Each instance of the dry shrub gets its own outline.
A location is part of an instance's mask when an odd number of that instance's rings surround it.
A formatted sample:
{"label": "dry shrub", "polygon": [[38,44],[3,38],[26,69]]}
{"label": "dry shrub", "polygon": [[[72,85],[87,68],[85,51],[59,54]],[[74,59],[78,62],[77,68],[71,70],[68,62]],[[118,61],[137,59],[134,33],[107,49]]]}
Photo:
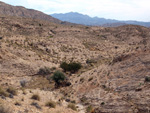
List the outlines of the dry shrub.
{"label": "dry shrub", "polygon": [[17,90],[15,88],[11,87],[10,86],[7,90],[7,92],[13,95],[17,95]]}
{"label": "dry shrub", "polygon": [[54,101],[50,101],[45,104],[45,106],[47,106],[51,108],[55,108],[56,107],[56,103]]}
{"label": "dry shrub", "polygon": [[33,94],[35,95],[32,95],[31,99],[37,100],[40,101],[40,96],[37,94]]}
{"label": "dry shrub", "polygon": [[68,108],[72,108],[70,109],[77,111],[77,109],[75,105],[76,104],[71,103],[69,105],[68,103]]}

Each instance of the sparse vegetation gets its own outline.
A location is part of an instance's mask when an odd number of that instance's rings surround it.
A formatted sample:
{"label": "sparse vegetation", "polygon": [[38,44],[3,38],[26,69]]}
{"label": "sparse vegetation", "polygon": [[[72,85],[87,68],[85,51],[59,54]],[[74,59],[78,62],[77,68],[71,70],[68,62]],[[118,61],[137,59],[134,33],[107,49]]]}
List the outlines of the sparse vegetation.
{"label": "sparse vegetation", "polygon": [[84,97],[80,98],[80,101],[83,103],[87,102],[87,97],[83,96]]}
{"label": "sparse vegetation", "polygon": [[20,83],[21,86],[24,87],[25,87],[27,82],[25,81],[27,80],[21,80]]}
{"label": "sparse vegetation", "polygon": [[77,109],[75,105],[76,104],[70,103],[68,104],[68,108],[72,108],[70,109],[77,111]]}
{"label": "sparse vegetation", "polygon": [[56,67],[52,67],[51,70],[56,70]]}
{"label": "sparse vegetation", "polygon": [[21,89],[23,94],[26,95],[27,93],[25,89],[23,89],[25,88]]}
{"label": "sparse vegetation", "polygon": [[17,90],[15,88],[11,87],[10,86],[7,90],[7,92],[13,95],[17,95]]}
{"label": "sparse vegetation", "polygon": [[92,107],[91,105],[86,108],[86,113],[94,113],[94,110],[93,105]]}
{"label": "sparse vegetation", "polygon": [[21,106],[21,103],[17,101],[15,103],[16,106]]}
{"label": "sparse vegetation", "polygon": [[111,63],[113,64],[117,62],[120,62],[129,58],[131,56],[129,55],[122,55],[115,57],[112,61]]}
{"label": "sparse vegetation", "polygon": [[60,66],[64,71],[64,72],[68,71],[68,63],[64,62],[63,61],[60,65]]}
{"label": "sparse vegetation", "polygon": [[38,74],[41,75],[46,75],[51,74],[51,69],[47,67],[43,67],[45,68],[40,68]]}
{"label": "sparse vegetation", "polygon": [[0,88],[0,95],[3,96],[8,97],[9,94],[1,87]]}
{"label": "sparse vegetation", "polygon": [[37,102],[32,102],[31,105],[36,107],[38,109],[42,109]]}
{"label": "sparse vegetation", "polygon": [[72,100],[71,103],[75,104],[77,102],[74,100]]}
{"label": "sparse vegetation", "polygon": [[88,64],[96,63],[96,60],[92,59],[87,59],[86,62]]}
{"label": "sparse vegetation", "polygon": [[21,101],[24,101],[24,97],[22,97]]}
{"label": "sparse vegetation", "polygon": [[84,77],[80,78],[80,82],[83,83],[84,82],[84,78],[82,78]]}
{"label": "sparse vegetation", "polygon": [[13,113],[9,110],[11,109],[6,108],[2,105],[0,105],[0,113]]}
{"label": "sparse vegetation", "polygon": [[93,77],[91,77],[87,80],[89,81],[93,80]]}
{"label": "sparse vegetation", "polygon": [[54,101],[50,101],[48,102],[44,105],[50,108],[55,108],[56,107],[56,103]]}
{"label": "sparse vegetation", "polygon": [[105,102],[101,102],[101,105],[105,105]]}
{"label": "sparse vegetation", "polygon": [[33,94],[31,98],[32,99],[40,101],[40,96],[37,94]]}
{"label": "sparse vegetation", "polygon": [[49,38],[53,38],[52,34],[51,36],[50,34]]}

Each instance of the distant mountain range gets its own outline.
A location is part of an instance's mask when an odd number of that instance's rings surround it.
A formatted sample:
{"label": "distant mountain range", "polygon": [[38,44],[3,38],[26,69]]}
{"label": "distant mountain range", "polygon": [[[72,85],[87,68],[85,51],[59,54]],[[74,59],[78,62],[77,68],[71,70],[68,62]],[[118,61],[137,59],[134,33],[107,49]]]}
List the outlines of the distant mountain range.
{"label": "distant mountain range", "polygon": [[45,14],[42,12],[32,9],[26,9],[25,7],[19,6],[15,6],[9,5],[5,3],[0,1],[0,15],[3,16],[13,16],[29,18],[35,19],[44,20],[51,22],[62,24],[73,25],[75,25],[71,23],[86,25],[95,26],[99,26],[112,27],[124,25],[128,24],[139,25],[147,27],[150,27],[150,22],[146,22],[132,21],[121,21],[110,19],[101,18],[95,17],[93,18],[87,15],[79,14],[81,13],[72,12],[64,14],[55,14],[49,15]]}
{"label": "distant mountain range", "polygon": [[62,21],[65,21],[78,24],[93,26],[98,26],[113,27],[123,25],[129,24],[138,25],[144,26],[146,27],[150,27],[150,22],[146,22],[134,21],[121,21],[112,19],[108,19],[96,17],[93,17],[93,18],[87,15],[85,15],[75,12],[68,12],[70,13],[61,14],[63,13],[57,14],[51,14],[51,16],[58,19]]}

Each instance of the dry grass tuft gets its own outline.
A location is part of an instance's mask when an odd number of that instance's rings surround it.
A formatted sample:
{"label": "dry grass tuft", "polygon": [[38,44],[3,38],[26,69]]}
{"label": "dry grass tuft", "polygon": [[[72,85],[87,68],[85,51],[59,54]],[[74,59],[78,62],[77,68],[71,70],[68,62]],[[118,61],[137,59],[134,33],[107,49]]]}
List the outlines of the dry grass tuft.
{"label": "dry grass tuft", "polygon": [[76,104],[70,103],[68,104],[68,108],[72,108],[70,109],[77,111],[77,109],[75,105]]}
{"label": "dry grass tuft", "polygon": [[52,108],[55,108],[56,107],[56,103],[54,101],[50,101],[46,103],[45,106]]}
{"label": "dry grass tuft", "polygon": [[31,98],[32,99],[40,101],[40,96],[37,94],[33,94]]}

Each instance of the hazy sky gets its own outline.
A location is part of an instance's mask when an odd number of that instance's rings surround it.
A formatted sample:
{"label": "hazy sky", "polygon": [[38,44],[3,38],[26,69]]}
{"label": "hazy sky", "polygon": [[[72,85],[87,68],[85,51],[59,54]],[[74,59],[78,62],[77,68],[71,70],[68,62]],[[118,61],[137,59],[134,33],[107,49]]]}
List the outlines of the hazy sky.
{"label": "hazy sky", "polygon": [[150,0],[0,0],[7,3],[8,3],[12,5],[19,5],[24,6],[27,8],[39,10],[48,14],[57,13],[62,13],[71,12],[71,11],[89,15],[93,17],[95,16],[102,17],[110,19],[127,20],[150,21]]}

